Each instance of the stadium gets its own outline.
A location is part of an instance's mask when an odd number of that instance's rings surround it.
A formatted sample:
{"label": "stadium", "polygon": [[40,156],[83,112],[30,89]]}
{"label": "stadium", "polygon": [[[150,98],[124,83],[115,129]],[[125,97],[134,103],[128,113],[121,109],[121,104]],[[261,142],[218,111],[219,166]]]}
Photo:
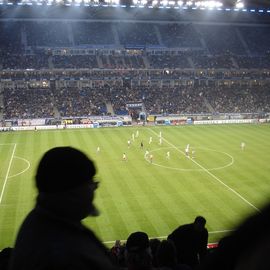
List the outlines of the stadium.
{"label": "stadium", "polygon": [[[221,239],[234,233],[248,217],[264,213],[264,206],[269,203],[270,189],[270,9],[268,1],[236,1],[104,0],[0,0],[0,250],[14,246],[19,229],[26,216],[35,205],[38,192],[34,181],[39,162],[44,153],[54,147],[70,146],[82,151],[93,160],[97,168],[97,178],[100,184],[95,193],[94,202],[101,215],[84,219],[83,224],[92,230],[106,247],[111,248],[117,239],[124,245],[130,234],[139,231],[147,233],[150,239],[164,240],[180,225],[192,223],[197,216],[203,216],[207,220],[208,248],[215,247]],[[72,166],[65,169],[71,172]]]}

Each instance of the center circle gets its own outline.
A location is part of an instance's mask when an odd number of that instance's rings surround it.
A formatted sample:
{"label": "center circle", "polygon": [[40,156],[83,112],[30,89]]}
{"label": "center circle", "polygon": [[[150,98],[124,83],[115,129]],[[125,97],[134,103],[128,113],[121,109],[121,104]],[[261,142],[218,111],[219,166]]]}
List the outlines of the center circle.
{"label": "center circle", "polygon": [[[192,148],[196,151],[196,156],[198,151],[199,153],[206,152],[215,152],[226,157],[227,157],[228,161],[224,164],[221,164],[221,166],[212,167],[208,167],[204,166],[199,162],[195,156],[194,160],[192,157],[187,158],[184,152],[183,147],[176,147],[170,146],[172,147],[163,147],[154,149],[148,152],[151,153],[172,149],[178,152],[178,155],[180,155],[184,157],[191,162],[195,164],[198,168],[188,168],[174,167],[169,165],[168,162],[170,160],[166,160],[167,165],[165,165],[160,162],[156,162],[156,160],[154,157],[152,161],[146,156],[144,156],[145,160],[153,165],[160,167],[161,167],[172,170],[183,171],[205,171],[205,170],[209,171],[220,170],[228,167],[233,165],[234,161],[234,157],[229,154],[225,152],[213,149],[201,147]],[[204,168],[201,168],[199,166],[200,164]]]}

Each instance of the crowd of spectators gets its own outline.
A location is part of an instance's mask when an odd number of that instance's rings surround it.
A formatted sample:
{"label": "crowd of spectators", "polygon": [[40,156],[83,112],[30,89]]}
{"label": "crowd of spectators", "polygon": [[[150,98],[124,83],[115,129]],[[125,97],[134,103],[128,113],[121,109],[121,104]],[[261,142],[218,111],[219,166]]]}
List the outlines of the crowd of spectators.
{"label": "crowd of spectators", "polygon": [[258,27],[260,28],[255,27],[241,26],[239,29],[247,44],[251,54],[256,56],[257,55],[262,55],[267,54],[270,52],[269,47],[270,39],[269,32],[269,28],[267,27]]}
{"label": "crowd of spectators", "polygon": [[15,89],[17,90],[11,89],[4,89],[3,93],[4,109],[3,114],[5,119],[20,118],[25,118],[23,119],[32,118],[37,118],[52,117],[54,116],[53,107],[53,101],[52,92],[47,89]]}
{"label": "crowd of spectators", "polygon": [[166,69],[185,68],[191,68],[191,64],[189,63],[187,55],[183,54],[179,55],[152,55],[148,56],[149,61],[150,65],[150,68],[157,69]]}
{"label": "crowd of spectators", "polygon": [[39,46],[62,47],[71,45],[71,35],[67,26],[67,23],[59,21],[43,21],[41,22],[23,22],[21,28],[21,32],[24,32],[26,36],[27,45],[35,47]]}
{"label": "crowd of spectators", "polygon": [[[175,54],[167,53],[156,55],[151,54],[131,55],[68,55],[55,55],[51,56],[52,61],[50,68],[65,69],[116,69],[190,69],[268,69],[270,65],[270,56],[238,56],[229,54],[216,56],[211,55],[207,55],[202,51],[198,52],[181,53]],[[17,54],[8,52],[0,59],[0,67],[4,70],[35,69],[49,69],[49,55],[44,53]],[[147,62],[143,61],[145,57]]]}
{"label": "crowd of spectators", "polygon": [[47,68],[49,67],[48,62],[48,56],[45,54],[39,53],[41,54],[28,54],[30,55],[15,54],[7,53],[3,59],[2,61],[3,69],[36,69]]}
{"label": "crowd of spectators", "polygon": [[110,45],[115,44],[114,36],[113,33],[112,28],[112,24],[99,22],[92,22],[91,24],[86,22],[74,22],[72,23],[71,24],[71,28],[73,35],[74,45],[76,46],[80,45],[79,46],[91,44],[100,45]]}
{"label": "crowd of spectators", "polygon": [[[57,68],[177,68],[269,68],[269,28],[264,25],[229,25],[223,24],[217,25],[213,24],[155,23],[124,22],[118,23],[114,22],[46,21],[29,21],[13,22],[8,20],[0,22],[0,69]],[[35,49],[76,48],[92,48],[95,52],[94,56],[68,54],[53,57],[50,67],[49,62],[49,57]],[[111,53],[104,55],[97,53],[99,49],[115,49],[120,48],[131,49],[160,49],[168,51],[156,56],[146,53],[134,56],[118,55]],[[148,58],[149,66],[143,61],[143,57]],[[176,55],[171,48],[180,50]]]}
{"label": "crowd of spectators", "polygon": [[106,69],[139,69],[146,68],[145,64],[144,63],[143,58],[142,56],[132,55],[101,55],[100,57],[99,55],[102,65],[102,67]]}
{"label": "crowd of spectators", "polygon": [[[181,113],[216,113],[239,112],[243,113],[269,111],[269,98],[268,83],[253,84],[251,80],[263,80],[270,77],[270,59],[266,49],[270,41],[268,33],[270,28],[262,25],[239,25],[187,23],[127,22],[61,21],[31,21],[13,22],[6,20],[0,22],[0,77],[5,89],[3,96],[4,104],[3,108],[4,118],[48,117],[53,115],[58,111],[61,116],[71,116],[94,115],[107,113],[106,104],[111,104],[115,114],[127,114],[126,103],[142,101],[147,111],[154,114],[166,113],[170,114]],[[47,89],[31,89],[27,90],[20,86],[10,87],[10,81],[22,80],[22,84],[27,85],[29,80],[39,80],[49,85]],[[80,56],[80,51],[73,54],[62,46],[84,48],[85,45],[108,46],[105,54],[91,46],[91,55],[85,52]],[[85,80],[84,84],[68,84],[50,88],[49,82],[57,79],[75,81]],[[126,49],[107,49],[112,46],[125,46]],[[217,80],[232,80],[225,85],[220,84]],[[249,80],[248,83],[234,83],[239,80]],[[259,47],[256,39],[259,34],[261,38]],[[146,46],[152,46],[153,50],[144,50]],[[197,82],[212,80],[212,84]],[[12,31],[17,35],[7,35]]]}
{"label": "crowd of spectators", "polygon": [[204,95],[210,103],[216,112],[225,113],[233,112],[238,113],[266,112],[270,112],[270,103],[269,85],[264,85],[262,86],[255,86],[251,87],[247,86],[229,86],[218,87],[213,90],[212,88],[205,89]]}
{"label": "crowd of spectators", "polygon": [[192,114],[215,113],[255,113],[270,112],[270,101],[269,84],[263,85],[245,85],[234,84],[230,85],[208,86],[197,85],[175,86],[164,85],[160,87],[156,86],[142,86],[126,87],[118,85],[111,86],[109,85],[82,88],[70,87],[59,89],[18,89],[14,90],[6,88],[3,92],[3,101],[4,99],[3,114],[5,119],[20,118],[38,118],[55,117],[55,112],[59,112],[61,117],[75,117],[107,114],[107,105],[110,103],[113,109],[112,113],[119,115],[128,114],[127,104],[142,102],[146,110],[150,114]]}
{"label": "crowd of spectators", "polygon": [[106,88],[92,88],[94,89],[86,88],[80,90],[73,88],[68,88],[66,89],[62,89],[54,91],[54,95],[55,105],[59,112],[60,116],[73,117],[80,116],[101,115],[106,113],[106,102],[107,93]]}
{"label": "crowd of spectators", "polygon": [[95,56],[87,55],[70,55],[66,56],[56,55],[52,57],[52,61],[54,68],[74,68],[72,69],[79,68],[98,68],[98,65],[97,60]]}
{"label": "crowd of spectators", "polygon": [[201,44],[197,33],[196,30],[191,23],[187,24],[178,24],[175,23],[171,24],[160,24],[158,25],[158,29],[160,32],[162,39],[162,44],[170,48],[177,48],[181,47],[192,48],[201,47]]}
{"label": "crowd of spectators", "polygon": [[122,44],[128,46],[139,46],[156,45],[160,45],[155,30],[154,24],[144,23],[120,23],[116,25],[116,27],[121,45]]}

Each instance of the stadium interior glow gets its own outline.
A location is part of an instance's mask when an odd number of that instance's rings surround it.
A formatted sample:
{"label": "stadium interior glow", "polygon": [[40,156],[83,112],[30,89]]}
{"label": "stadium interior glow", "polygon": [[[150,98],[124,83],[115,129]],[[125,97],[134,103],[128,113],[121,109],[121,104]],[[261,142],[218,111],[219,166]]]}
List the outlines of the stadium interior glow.
{"label": "stadium interior glow", "polygon": [[180,9],[185,10],[189,9],[196,10],[208,10],[229,11],[233,11],[254,12],[270,14],[270,8],[247,8],[244,2],[249,0],[233,0],[233,6],[229,7],[224,5],[225,0],[130,0],[128,5],[126,1],[124,5],[120,3],[124,0],[14,0],[17,2],[13,2],[10,0],[0,0],[0,5],[17,5],[21,6],[26,5],[35,5],[39,6],[46,5],[50,6],[55,5],[77,6],[104,7],[125,7],[129,6],[132,8],[140,7],[138,8],[159,8]]}

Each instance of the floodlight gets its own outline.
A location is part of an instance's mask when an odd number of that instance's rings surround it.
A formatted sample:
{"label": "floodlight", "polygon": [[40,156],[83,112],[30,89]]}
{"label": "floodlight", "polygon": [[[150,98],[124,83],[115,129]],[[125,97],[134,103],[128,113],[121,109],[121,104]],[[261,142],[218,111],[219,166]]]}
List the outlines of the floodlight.
{"label": "floodlight", "polygon": [[163,6],[167,6],[168,2],[168,0],[162,0],[161,2]]}
{"label": "floodlight", "polygon": [[147,0],[142,0],[141,3],[142,5],[146,5],[147,4]]}
{"label": "floodlight", "polygon": [[152,5],[155,6],[158,4],[158,0],[153,0]]}
{"label": "floodlight", "polygon": [[169,5],[175,5],[175,1],[170,0],[169,3]]}
{"label": "floodlight", "polygon": [[234,6],[239,9],[245,8],[244,7],[244,3],[241,1],[237,1],[236,5]]}
{"label": "floodlight", "polygon": [[138,4],[138,0],[133,0],[133,4],[136,5]]}
{"label": "floodlight", "polygon": [[183,0],[182,2],[181,0],[177,2],[178,6],[182,6],[183,4]]}
{"label": "floodlight", "polygon": [[193,4],[193,2],[191,1],[187,1],[186,4],[188,6],[192,6]]}

